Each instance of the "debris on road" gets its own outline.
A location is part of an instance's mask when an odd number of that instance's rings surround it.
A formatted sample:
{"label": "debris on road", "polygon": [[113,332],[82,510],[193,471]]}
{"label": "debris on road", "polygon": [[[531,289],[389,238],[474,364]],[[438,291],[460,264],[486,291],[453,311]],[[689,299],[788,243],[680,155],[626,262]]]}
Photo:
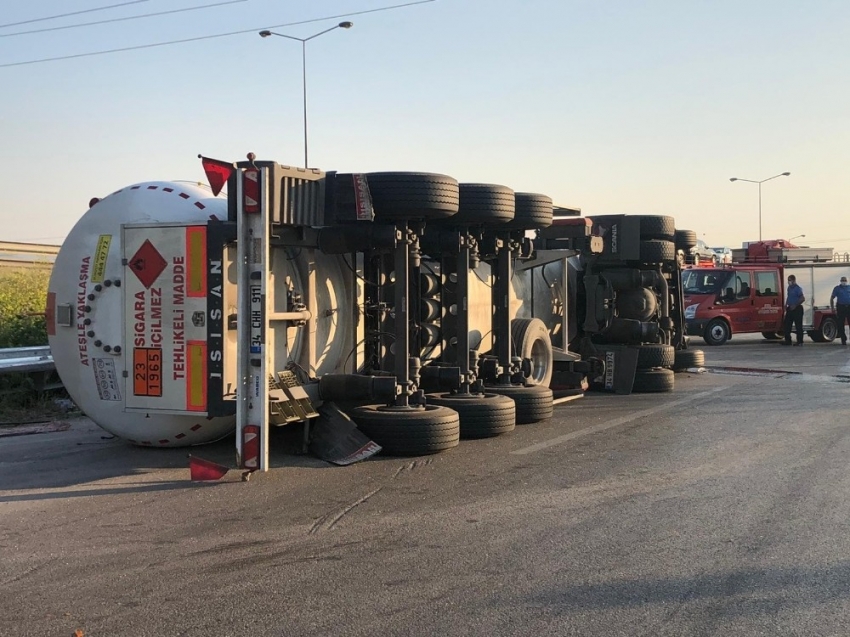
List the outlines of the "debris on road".
{"label": "debris on road", "polygon": [[8,424],[0,425],[0,438],[6,437],[59,432],[68,430],[71,426],[70,422],[66,421],[51,421],[51,422],[17,424]]}

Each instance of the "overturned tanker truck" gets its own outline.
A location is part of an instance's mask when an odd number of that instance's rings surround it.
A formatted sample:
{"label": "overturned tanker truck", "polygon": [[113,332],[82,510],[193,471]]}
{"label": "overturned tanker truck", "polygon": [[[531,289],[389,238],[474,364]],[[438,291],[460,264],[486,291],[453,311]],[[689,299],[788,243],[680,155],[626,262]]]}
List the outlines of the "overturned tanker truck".
{"label": "overturned tanker truck", "polygon": [[249,156],[247,161],[231,163],[202,158],[212,189],[175,182],[142,182],[93,201],[61,247],[51,278],[46,312],[49,340],[56,367],[73,400],[102,428],[136,445],[169,447],[206,443],[236,432],[237,464],[249,470],[268,468],[270,426],[309,423],[321,405],[336,404],[386,453],[403,456],[434,453],[456,446],[460,438],[488,438],[553,415],[553,390],[672,391],[674,369],[701,365],[701,352],[688,349],[684,331],[679,254],[696,243],[692,231],[676,231],[672,217],[625,215],[583,218],[577,210],[558,209],[546,195],[515,192],[506,186],[460,183],[446,175],[403,172],[351,174],[292,168]]}

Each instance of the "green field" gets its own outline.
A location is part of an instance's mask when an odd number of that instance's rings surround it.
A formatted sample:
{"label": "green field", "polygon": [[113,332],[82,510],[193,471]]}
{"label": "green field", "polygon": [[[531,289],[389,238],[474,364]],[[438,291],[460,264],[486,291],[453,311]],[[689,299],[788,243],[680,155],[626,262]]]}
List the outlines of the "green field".
{"label": "green field", "polygon": [[[0,270],[0,348],[48,345],[44,313],[50,270],[39,269],[35,270]],[[32,419],[49,418],[55,410],[49,397],[37,390],[36,378],[27,374],[0,374],[0,425],[17,422],[26,422]]]}
{"label": "green field", "polygon": [[40,270],[20,270],[0,271],[0,348],[47,345],[47,337],[44,313],[50,271]]}

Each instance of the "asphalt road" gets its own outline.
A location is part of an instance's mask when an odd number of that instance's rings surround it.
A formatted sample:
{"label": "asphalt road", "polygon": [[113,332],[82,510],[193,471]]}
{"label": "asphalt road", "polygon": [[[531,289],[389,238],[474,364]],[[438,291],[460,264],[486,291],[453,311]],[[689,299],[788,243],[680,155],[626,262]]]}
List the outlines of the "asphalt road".
{"label": "asphalt road", "polygon": [[[719,348],[706,348],[708,373],[679,373],[673,394],[617,396],[595,394],[556,408],[556,418],[495,439],[465,442],[451,452],[419,459],[380,458],[341,469],[310,458],[276,451],[273,471],[244,483],[234,470],[216,484],[190,483],[185,450],[135,449],[112,439],[83,419],[66,432],[0,439],[0,634],[68,637],[78,628],[89,637],[348,635],[655,635],[846,635],[850,624],[850,400],[850,350],[835,344],[785,348],[753,338],[738,338]],[[228,462],[233,444],[226,441],[194,450],[202,457]],[[276,449],[285,449],[298,433],[282,431],[275,436]]]}

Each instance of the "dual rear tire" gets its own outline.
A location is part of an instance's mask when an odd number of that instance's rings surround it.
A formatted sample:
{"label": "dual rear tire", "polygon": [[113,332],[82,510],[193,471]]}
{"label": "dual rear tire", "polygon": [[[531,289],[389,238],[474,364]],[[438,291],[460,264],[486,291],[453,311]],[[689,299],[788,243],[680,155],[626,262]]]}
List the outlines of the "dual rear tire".
{"label": "dual rear tire", "polygon": [[403,407],[376,405],[354,407],[348,413],[361,431],[382,447],[384,455],[413,456],[434,454],[457,446],[461,438],[470,439],[494,437],[513,430],[516,424],[528,424],[551,418],[553,414],[553,393],[549,388],[536,385],[509,385],[492,387],[487,393],[467,395],[445,393],[428,395],[426,407]]}
{"label": "dual rear tire", "polygon": [[458,445],[460,437],[460,424],[458,412],[446,407],[435,405],[427,405],[423,407],[400,407],[380,405],[366,405],[352,408],[348,413],[360,430],[375,442],[381,446],[385,455],[408,456],[429,455],[450,449]]}
{"label": "dual rear tire", "polygon": [[493,385],[486,388],[488,392],[506,396],[514,401],[516,405],[516,424],[529,424],[538,422],[552,417],[554,405],[552,389],[539,385]]}
{"label": "dual rear tire", "polygon": [[675,351],[675,359],[673,367],[673,371],[685,371],[692,368],[699,368],[705,366],[705,356],[703,350],[695,349],[684,349]]}
{"label": "dual rear tire", "polygon": [[450,408],[458,413],[460,424],[460,439],[475,439],[493,437],[514,430],[516,422],[516,406],[514,401],[505,396],[491,393],[477,394],[463,394],[440,393],[427,395],[428,404]]}

